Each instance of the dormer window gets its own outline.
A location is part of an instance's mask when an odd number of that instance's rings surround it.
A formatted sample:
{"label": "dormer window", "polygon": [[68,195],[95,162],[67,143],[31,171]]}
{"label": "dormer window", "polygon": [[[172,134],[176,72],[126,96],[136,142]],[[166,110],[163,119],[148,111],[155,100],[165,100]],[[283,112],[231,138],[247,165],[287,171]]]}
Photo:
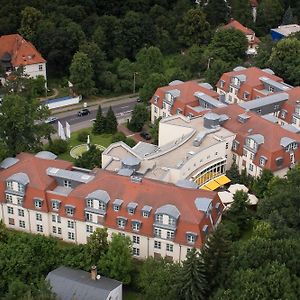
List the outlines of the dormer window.
{"label": "dormer window", "polygon": [[6,202],[8,203],[12,203],[13,202],[13,198],[12,195],[8,194],[6,194]]}
{"label": "dormer window", "polygon": [[64,180],[64,187],[71,188],[71,181],[69,180]]}
{"label": "dormer window", "polygon": [[246,101],[247,100],[249,96],[249,93],[248,92],[244,92],[243,97]]}
{"label": "dormer window", "polygon": [[280,115],[282,119],[285,119],[286,117],[287,111],[286,110],[282,110]]}
{"label": "dormer window", "polygon": [[179,108],[176,110],[176,114],[182,114],[182,110]]}
{"label": "dormer window", "polygon": [[75,211],[75,207],[70,205],[66,206],[65,207],[65,211],[66,215],[71,216],[73,216]]}
{"label": "dormer window", "polygon": [[121,217],[117,217],[117,224],[120,229],[124,229],[125,227],[127,222],[127,218]]}
{"label": "dormer window", "polygon": [[131,202],[129,204],[128,202],[127,208],[128,214],[132,215],[133,213],[134,215],[137,205],[137,203]]}
{"label": "dormer window", "polygon": [[106,211],[106,204],[104,202],[100,201],[99,202],[99,209],[103,211]]}
{"label": "dormer window", "polygon": [[262,156],[261,156],[259,160],[259,165],[263,167],[265,166],[267,159],[266,157]]}
{"label": "dormer window", "polygon": [[35,199],[34,202],[35,208],[38,209],[42,208],[42,203],[43,203],[41,199]]}
{"label": "dormer window", "polygon": [[159,99],[159,96],[155,95],[154,96],[154,103],[157,104]]}
{"label": "dormer window", "polygon": [[268,90],[271,92],[274,92],[274,87],[270,86],[269,86]]}
{"label": "dormer window", "polygon": [[197,233],[189,232],[187,232],[186,235],[187,243],[192,244],[194,244],[196,240],[197,236]]}
{"label": "dormer window", "polygon": [[221,212],[220,203],[219,201],[218,203],[216,203],[215,207],[218,214],[222,213]]}
{"label": "dormer window", "polygon": [[18,183],[18,191],[22,193],[24,193],[24,185],[20,183]]}
{"label": "dormer window", "polygon": [[123,200],[119,199],[115,199],[113,203],[113,209],[116,213],[117,212],[121,209],[121,206],[123,202]]}
{"label": "dormer window", "polygon": [[224,88],[225,82],[224,80],[220,80],[220,88]]}
{"label": "dormer window", "polygon": [[52,209],[54,210],[58,210],[60,207],[60,201],[58,200],[51,200]]}
{"label": "dormer window", "polygon": [[239,142],[236,140],[234,140],[232,145],[232,149],[235,150],[237,150],[239,145]]}
{"label": "dormer window", "polygon": [[142,209],[142,215],[144,218],[148,218],[152,209],[152,207],[147,205],[145,205]]}
{"label": "dormer window", "polygon": [[139,231],[141,226],[141,222],[138,220],[132,220],[132,230],[135,231]]}

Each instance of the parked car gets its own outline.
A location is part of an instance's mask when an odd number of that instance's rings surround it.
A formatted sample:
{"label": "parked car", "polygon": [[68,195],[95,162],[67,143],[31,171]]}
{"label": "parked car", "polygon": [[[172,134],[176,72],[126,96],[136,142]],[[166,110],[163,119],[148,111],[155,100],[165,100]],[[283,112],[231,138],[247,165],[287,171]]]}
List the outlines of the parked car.
{"label": "parked car", "polygon": [[138,102],[142,102],[141,101],[140,97],[137,97],[136,101]]}
{"label": "parked car", "polygon": [[47,118],[44,122],[47,124],[51,124],[56,122],[57,120],[58,122],[58,118],[53,116],[51,116]]}
{"label": "parked car", "polygon": [[148,133],[146,132],[142,132],[141,131],[140,136],[146,140],[150,140],[151,139],[151,135]]}
{"label": "parked car", "polygon": [[80,117],[83,116],[91,114],[90,113],[90,111],[89,110],[85,108],[86,109],[80,109],[82,110],[78,111],[77,115]]}

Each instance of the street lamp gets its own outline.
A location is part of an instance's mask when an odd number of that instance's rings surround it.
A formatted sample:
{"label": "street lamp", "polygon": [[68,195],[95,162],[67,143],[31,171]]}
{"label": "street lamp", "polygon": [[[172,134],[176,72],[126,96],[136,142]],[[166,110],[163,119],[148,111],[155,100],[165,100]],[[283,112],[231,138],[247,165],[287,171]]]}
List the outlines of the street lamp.
{"label": "street lamp", "polygon": [[135,94],[136,80],[136,75],[140,74],[138,72],[134,72],[133,75],[133,94]]}

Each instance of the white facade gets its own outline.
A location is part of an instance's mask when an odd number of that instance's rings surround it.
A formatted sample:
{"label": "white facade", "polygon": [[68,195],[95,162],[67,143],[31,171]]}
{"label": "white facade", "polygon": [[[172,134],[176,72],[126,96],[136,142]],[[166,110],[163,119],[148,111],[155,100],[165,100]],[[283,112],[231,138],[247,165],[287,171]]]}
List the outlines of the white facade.
{"label": "white facade", "polygon": [[43,76],[47,82],[46,65],[46,63],[40,63],[38,64],[33,64],[24,66],[24,73],[28,75],[28,76],[32,78],[36,78],[38,76]]}

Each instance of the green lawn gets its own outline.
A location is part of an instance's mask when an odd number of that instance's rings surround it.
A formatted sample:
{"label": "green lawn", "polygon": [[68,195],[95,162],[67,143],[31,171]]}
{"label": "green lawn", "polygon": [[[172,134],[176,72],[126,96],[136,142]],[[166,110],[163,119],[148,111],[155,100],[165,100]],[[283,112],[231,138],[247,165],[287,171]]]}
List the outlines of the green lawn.
{"label": "green lawn", "polygon": [[77,140],[78,134],[81,132],[85,131],[89,133],[90,135],[90,140],[92,144],[96,144],[101,145],[105,147],[107,147],[111,144],[112,136],[111,134],[94,135],[91,131],[92,131],[92,128],[85,128],[87,129],[82,129],[78,131],[71,133],[71,137],[69,141],[69,150],[65,153],[59,155],[59,158],[64,160],[68,160],[69,161],[74,162],[74,160],[70,155],[70,151],[73,147],[78,145],[83,144],[83,143]]}

